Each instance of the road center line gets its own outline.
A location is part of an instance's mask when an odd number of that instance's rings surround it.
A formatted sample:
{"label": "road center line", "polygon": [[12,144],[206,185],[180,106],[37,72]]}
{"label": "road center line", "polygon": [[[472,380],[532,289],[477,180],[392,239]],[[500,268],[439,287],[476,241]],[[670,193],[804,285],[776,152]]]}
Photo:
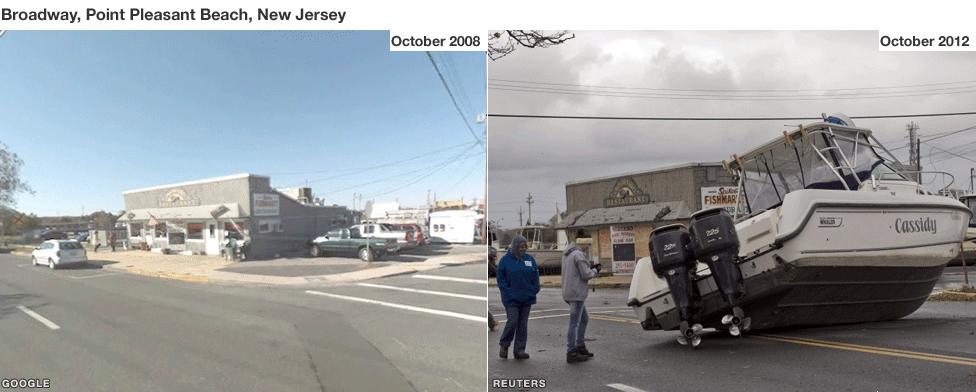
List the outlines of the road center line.
{"label": "road center line", "polygon": [[436,280],[451,281],[456,282],[471,283],[482,284],[487,285],[487,280],[483,280],[462,278],[448,277],[443,276],[429,275],[417,274],[412,277],[416,278]]}
{"label": "road center line", "polygon": [[641,389],[618,383],[614,383],[610,384],[607,384],[606,386],[613,389],[620,391],[627,392],[648,392],[646,391]]}
{"label": "road center line", "polygon": [[18,305],[17,308],[46,326],[52,330],[57,330],[61,327],[51,321],[32,310],[22,305]]}
{"label": "road center line", "polygon": [[487,297],[483,297],[471,295],[458,294],[454,293],[437,291],[417,289],[384,285],[365,283],[358,283],[359,286],[384,289],[426,294],[436,295],[460,298],[484,301],[487,301]]}
{"label": "road center line", "polygon": [[321,292],[313,290],[306,290],[306,293],[316,295],[359,302],[367,303],[394,308],[438,315],[485,323],[487,323],[487,317],[470,315],[466,314],[440,310],[413,306],[374,300],[363,298],[347,296]]}
{"label": "road center line", "polygon": [[976,366],[976,359],[910,351],[835,342],[802,338],[795,338],[783,336],[764,334],[754,334],[749,336],[761,339],[777,341],[818,347],[860,352],[921,360],[971,366]]}

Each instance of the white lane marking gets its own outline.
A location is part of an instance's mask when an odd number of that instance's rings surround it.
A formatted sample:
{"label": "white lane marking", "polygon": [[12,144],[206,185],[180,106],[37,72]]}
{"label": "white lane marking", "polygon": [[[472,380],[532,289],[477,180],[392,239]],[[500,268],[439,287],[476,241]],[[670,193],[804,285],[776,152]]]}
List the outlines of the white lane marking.
{"label": "white lane marking", "polygon": [[472,321],[487,323],[487,317],[477,316],[441,310],[413,306],[361,298],[328,293],[311,290],[306,290],[306,293],[310,294],[323,296],[378,305],[400,309],[451,317]]}
{"label": "white lane marking", "polygon": [[32,317],[46,326],[52,330],[57,330],[61,327],[51,321],[32,310],[22,305],[18,305],[17,308]]}
{"label": "white lane marking", "polygon": [[613,389],[624,392],[648,392],[646,391],[641,389],[618,383],[613,383],[611,384],[607,384],[606,386]]}
{"label": "white lane marking", "polygon": [[98,273],[87,275],[81,276],[77,276],[69,275],[69,278],[76,279],[85,279],[102,277],[106,276],[119,275],[124,273],[122,272],[113,272],[109,273]]}
{"label": "white lane marking", "polygon": [[487,280],[470,279],[464,278],[447,277],[443,276],[427,275],[420,274],[418,275],[413,275],[414,278],[437,280],[450,281],[468,283],[487,284]]}
{"label": "white lane marking", "polygon": [[483,297],[471,295],[458,294],[454,293],[437,291],[417,289],[384,285],[365,283],[358,283],[359,286],[403,291],[416,293],[436,295],[468,299],[484,301],[487,301],[487,297]]}

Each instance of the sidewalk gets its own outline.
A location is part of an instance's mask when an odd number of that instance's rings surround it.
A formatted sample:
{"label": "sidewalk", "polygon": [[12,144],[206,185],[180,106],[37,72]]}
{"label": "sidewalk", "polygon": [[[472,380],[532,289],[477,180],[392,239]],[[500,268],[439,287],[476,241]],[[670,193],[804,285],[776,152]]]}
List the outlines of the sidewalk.
{"label": "sidewalk", "polygon": [[303,276],[279,276],[221,271],[219,270],[238,263],[211,256],[185,255],[165,255],[158,253],[132,250],[115,252],[103,251],[88,254],[91,263],[100,264],[107,270],[113,270],[142,275],[201,283],[214,282],[244,283],[274,285],[297,285],[320,282],[345,283],[430,270],[447,266],[483,262],[485,258],[483,253],[462,254],[432,257],[422,262],[402,263],[387,263],[379,267],[369,268],[366,262],[362,264],[364,268],[357,271],[325,275]]}
{"label": "sidewalk", "polygon": [[[615,276],[601,276],[594,278],[589,281],[589,287],[594,288],[629,288],[631,280],[631,275],[617,275]],[[540,285],[544,288],[557,288],[561,287],[561,276],[557,275],[545,275],[540,277]],[[497,286],[496,278],[489,278],[489,286]]]}

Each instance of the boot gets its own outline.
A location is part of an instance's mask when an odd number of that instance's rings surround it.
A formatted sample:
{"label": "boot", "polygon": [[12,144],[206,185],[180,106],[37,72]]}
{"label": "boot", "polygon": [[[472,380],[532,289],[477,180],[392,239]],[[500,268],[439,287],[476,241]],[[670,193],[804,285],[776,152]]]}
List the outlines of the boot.
{"label": "boot", "polygon": [[529,354],[523,351],[524,352],[517,352],[514,354],[514,358],[520,360],[527,359],[530,357]]}
{"label": "boot", "polygon": [[500,358],[507,359],[508,357],[508,348],[506,347],[500,347],[500,349],[499,354]]}
{"label": "boot", "polygon": [[585,345],[580,345],[582,346],[577,347],[577,352],[581,355],[583,355],[589,358],[595,357],[594,356],[594,354],[588,351]]}
{"label": "boot", "polygon": [[581,362],[585,361],[589,359],[587,356],[583,355],[576,350],[573,350],[566,353],[566,359],[567,363],[574,363]]}

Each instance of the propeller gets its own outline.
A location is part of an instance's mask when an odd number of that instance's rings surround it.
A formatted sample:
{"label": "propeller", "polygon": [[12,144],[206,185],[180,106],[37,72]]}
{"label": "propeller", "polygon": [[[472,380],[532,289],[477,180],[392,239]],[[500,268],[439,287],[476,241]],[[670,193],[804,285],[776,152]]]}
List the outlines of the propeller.
{"label": "propeller", "polygon": [[703,328],[701,324],[697,323],[694,324],[689,327],[687,321],[682,321],[680,327],[682,334],[677,338],[677,342],[681,345],[691,345],[691,349],[700,345],[702,339],[699,333]]}
{"label": "propeller", "polygon": [[721,321],[723,325],[728,325],[729,333],[733,336],[741,336],[742,332],[748,331],[751,326],[751,318],[745,317],[744,312],[740,307],[733,307],[733,314],[724,315]]}

